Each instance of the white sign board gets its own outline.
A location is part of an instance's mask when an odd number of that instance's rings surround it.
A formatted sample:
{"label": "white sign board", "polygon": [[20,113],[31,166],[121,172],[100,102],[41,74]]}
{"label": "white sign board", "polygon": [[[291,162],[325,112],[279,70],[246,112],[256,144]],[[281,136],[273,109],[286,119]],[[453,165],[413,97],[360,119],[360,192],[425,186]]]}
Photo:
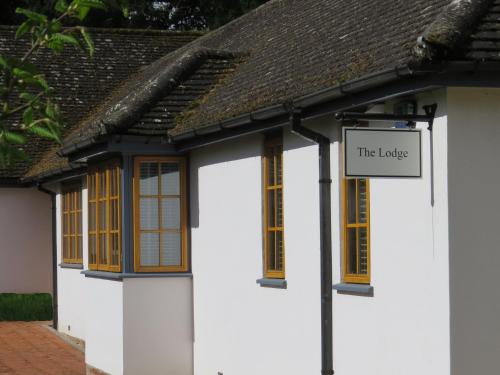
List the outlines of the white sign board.
{"label": "white sign board", "polygon": [[367,178],[374,177],[397,178],[414,178],[421,177],[422,173],[421,168],[421,130],[367,128],[343,128],[344,154],[344,175],[348,178]]}

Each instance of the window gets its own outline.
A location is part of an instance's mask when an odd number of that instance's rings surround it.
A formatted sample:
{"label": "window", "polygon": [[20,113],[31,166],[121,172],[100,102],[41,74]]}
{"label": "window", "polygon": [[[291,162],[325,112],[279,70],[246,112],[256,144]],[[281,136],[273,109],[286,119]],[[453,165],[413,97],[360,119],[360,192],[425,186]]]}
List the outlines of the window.
{"label": "window", "polygon": [[263,177],[264,185],[263,189],[264,199],[264,276],[268,278],[285,278],[284,230],[283,219],[283,193],[282,160],[283,151],[282,136],[266,139],[264,147],[263,170]]}
{"label": "window", "polygon": [[344,211],[344,230],[343,273],[343,281],[349,283],[370,283],[370,219],[369,208],[370,204],[369,193],[369,179],[345,179],[343,191]]}
{"label": "window", "polygon": [[89,239],[89,268],[92,270],[99,270],[116,272],[120,272],[121,268],[121,194],[120,190],[121,182],[121,171],[119,161],[113,160],[89,168],[88,180],[88,208],[89,216],[88,227]]}
{"label": "window", "polygon": [[188,270],[187,253],[187,208],[186,195],[185,162],[183,158],[173,157],[139,157],[135,159],[134,176],[134,187],[135,271],[140,272],[184,272]]}
{"label": "window", "polygon": [[79,184],[67,185],[63,186],[62,193],[62,255],[63,263],[82,264],[82,206],[81,185]]}

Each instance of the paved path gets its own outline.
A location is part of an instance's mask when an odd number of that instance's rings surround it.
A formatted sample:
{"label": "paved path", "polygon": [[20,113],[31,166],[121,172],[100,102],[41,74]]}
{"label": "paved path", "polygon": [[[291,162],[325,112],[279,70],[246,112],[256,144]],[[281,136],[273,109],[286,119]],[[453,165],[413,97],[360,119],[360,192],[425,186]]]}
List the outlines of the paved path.
{"label": "paved path", "polygon": [[45,326],[39,323],[15,322],[0,322],[0,375],[84,375],[85,371],[84,354],[67,343]]}

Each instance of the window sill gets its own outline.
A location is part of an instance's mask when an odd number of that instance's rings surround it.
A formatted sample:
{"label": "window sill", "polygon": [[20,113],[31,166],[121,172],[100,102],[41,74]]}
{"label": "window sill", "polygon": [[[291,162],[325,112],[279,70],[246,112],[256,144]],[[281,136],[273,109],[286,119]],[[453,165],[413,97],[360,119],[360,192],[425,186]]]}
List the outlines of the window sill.
{"label": "window sill", "polygon": [[110,280],[121,281],[122,279],[122,275],[121,273],[117,273],[102,271],[89,270],[85,270],[80,273],[86,277],[101,279]]}
{"label": "window sill", "polygon": [[70,263],[60,263],[59,266],[60,268],[67,269],[83,269],[83,264],[79,264],[75,263],[76,264]]}
{"label": "window sill", "polygon": [[333,285],[333,289],[337,291],[337,293],[342,294],[347,294],[363,296],[374,296],[374,290],[373,286],[366,284],[339,283]]}
{"label": "window sill", "polygon": [[88,270],[80,272],[86,277],[102,279],[120,281],[124,279],[131,278],[174,278],[183,277],[192,278],[192,273],[115,273],[111,272]]}
{"label": "window sill", "polygon": [[262,287],[276,288],[279,289],[287,289],[287,280],[285,279],[276,279],[266,278],[262,278],[255,281]]}

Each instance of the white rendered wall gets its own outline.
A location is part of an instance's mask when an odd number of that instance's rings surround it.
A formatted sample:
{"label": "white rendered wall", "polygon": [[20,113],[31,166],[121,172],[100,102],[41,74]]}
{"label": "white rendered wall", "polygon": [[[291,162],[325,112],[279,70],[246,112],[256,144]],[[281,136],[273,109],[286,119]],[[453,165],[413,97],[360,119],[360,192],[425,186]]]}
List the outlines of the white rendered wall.
{"label": "white rendered wall", "polygon": [[[287,290],[259,287],[254,281],[262,276],[262,253],[261,136],[251,136],[198,150],[191,154],[191,208],[195,335],[194,358],[195,374],[276,374],[299,375],[320,373],[320,309],[318,163],[318,147],[286,131],[284,139],[284,211]],[[447,136],[446,99],[443,90],[419,99],[419,105],[438,102],[439,106],[434,135],[435,159],[435,206],[431,206],[430,184],[429,133],[423,130],[423,179],[371,180],[371,236],[373,297],[334,293],[333,307],[334,331],[334,371],[341,375],[378,374],[450,374],[447,194]],[[333,120],[313,121],[306,124],[328,135],[332,141],[332,225],[334,282],[340,282],[341,267],[339,138],[340,133]],[[425,130],[427,124],[418,124]]]}
{"label": "white rendered wall", "polygon": [[[449,323],[449,302],[447,198],[447,132],[446,99],[444,91],[438,91],[418,99],[420,109],[424,104],[438,103],[438,111],[434,126],[435,205],[431,207],[430,155],[429,132],[425,123],[416,124],[422,131],[422,153],[423,177],[419,179],[370,179],[371,215],[371,284],[374,289],[374,297],[340,294],[335,294],[333,302],[334,326],[334,367],[336,375],[381,374],[385,375],[450,374]],[[334,282],[340,282],[341,258],[340,234],[334,235]],[[333,194],[333,214],[338,216],[340,211],[338,187]],[[334,180],[339,180],[339,169],[333,164]],[[382,127],[381,123],[372,123],[371,126]]]}
{"label": "white rendered wall", "polygon": [[191,169],[191,198],[192,256],[194,281],[195,361],[195,374],[278,375],[320,374],[320,317],[319,236],[317,147],[295,136],[287,134],[284,140],[284,210],[287,289],[262,288],[255,281],[262,277],[262,235],[261,172],[262,136],[252,136],[206,148],[192,153],[190,161]]}
{"label": "white rendered wall", "polygon": [[500,201],[499,197],[500,175],[500,89],[476,89],[456,88],[448,90],[449,122],[449,182],[451,314],[451,345],[452,375],[485,374],[499,374],[500,338],[500,292],[498,286],[498,278],[500,266],[500,253],[499,249],[500,237]]}
{"label": "white rendered wall", "polygon": [[[58,330],[61,332],[83,340],[85,340],[85,328],[86,320],[85,311],[87,303],[86,299],[85,276],[81,274],[81,269],[62,268],[58,266],[57,275],[58,273]],[[88,224],[87,215],[88,210],[87,205],[87,189],[82,189],[82,219],[83,241],[83,263],[87,269],[88,259],[87,242],[88,244],[87,228]],[[61,194],[57,194],[56,198],[57,216],[57,229],[58,265],[63,262],[62,257],[61,198]]]}
{"label": "white rendered wall", "polygon": [[86,347],[85,348],[85,360],[86,364],[112,375],[122,375],[124,370],[123,365],[124,361],[123,352],[124,347],[123,334],[123,284],[119,281],[115,281],[91,278],[85,278],[86,293],[85,300],[85,315],[86,319],[85,332]]}
{"label": "white rendered wall", "polygon": [[123,280],[123,290],[124,298],[123,315],[124,331],[123,335],[124,345],[124,375],[156,375],[160,374],[193,375],[193,341],[192,280],[188,277],[168,277],[166,278],[131,278]]}
{"label": "white rendered wall", "polygon": [[52,293],[52,223],[51,200],[50,195],[39,191],[35,188],[0,188],[0,293],[33,293],[37,292]]}

